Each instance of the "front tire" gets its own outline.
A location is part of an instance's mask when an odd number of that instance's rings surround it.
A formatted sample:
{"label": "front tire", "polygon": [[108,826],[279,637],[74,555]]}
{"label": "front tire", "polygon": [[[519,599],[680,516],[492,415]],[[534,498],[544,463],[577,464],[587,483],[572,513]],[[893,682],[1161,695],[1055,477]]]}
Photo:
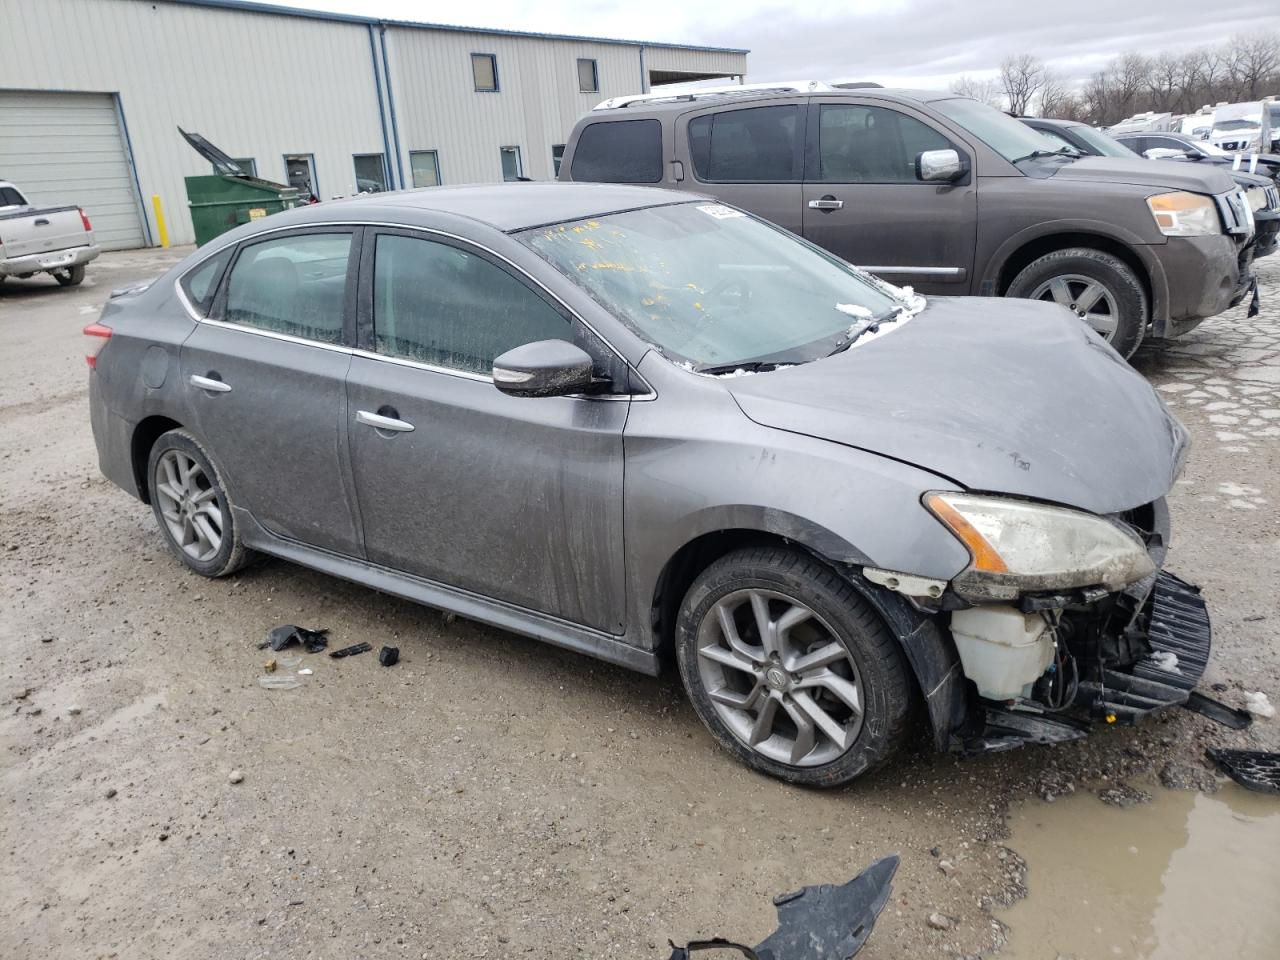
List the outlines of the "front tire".
{"label": "front tire", "polygon": [[1014,279],[1004,295],[1059,303],[1072,311],[1108,341],[1115,350],[1128,360],[1143,340],[1149,318],[1148,298],[1140,280],[1129,265],[1113,255],[1096,249],[1080,247],[1054,251],[1031,262]]}
{"label": "front tire", "polygon": [[61,270],[56,271],[52,274],[60,286],[77,286],[82,282],[85,276],[86,269],[84,264],[80,264]]}
{"label": "front tire", "polygon": [[250,557],[240,538],[226,490],[210,457],[196,438],[187,431],[179,429],[166,432],[157,439],[148,458],[149,491],[154,514],[163,535],[172,552],[190,569],[204,576],[213,578],[225,576],[243,567]]}
{"label": "front tire", "polygon": [[751,768],[797,784],[831,787],[846,783],[886,761],[906,739],[913,706],[913,690],[901,647],[874,610],[849,583],[816,559],[797,551],[769,547],[737,550],[714,562],[692,583],[678,614],[675,643],[680,674],[695,711],[718,742]]}

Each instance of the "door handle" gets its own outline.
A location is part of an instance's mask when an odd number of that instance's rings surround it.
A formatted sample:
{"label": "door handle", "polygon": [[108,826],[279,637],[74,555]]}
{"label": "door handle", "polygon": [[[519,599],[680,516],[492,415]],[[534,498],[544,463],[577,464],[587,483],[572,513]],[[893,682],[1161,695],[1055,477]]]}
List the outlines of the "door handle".
{"label": "door handle", "polygon": [[50,221],[45,218],[37,218],[32,225],[37,226],[45,226],[49,225]]}
{"label": "door handle", "polygon": [[413,424],[399,419],[364,410],[358,410],[356,416],[357,422],[380,430],[395,432],[411,432],[415,429]]}
{"label": "door handle", "polygon": [[206,391],[220,393],[230,392],[233,387],[221,380],[192,374],[189,378],[190,385]]}
{"label": "door handle", "polygon": [[818,199],[809,201],[807,206],[811,209],[826,211],[841,210],[844,204],[842,200],[837,199],[832,196],[828,195]]}

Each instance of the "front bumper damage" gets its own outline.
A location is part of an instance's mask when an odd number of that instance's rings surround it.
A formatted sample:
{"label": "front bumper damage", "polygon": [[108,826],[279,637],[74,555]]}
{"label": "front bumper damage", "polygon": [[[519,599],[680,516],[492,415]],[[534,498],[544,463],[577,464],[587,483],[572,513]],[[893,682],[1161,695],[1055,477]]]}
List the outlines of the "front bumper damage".
{"label": "front bumper damage", "polygon": [[[1094,721],[1122,725],[1138,723],[1154,711],[1186,704],[1205,671],[1211,648],[1211,627],[1207,608],[1197,589],[1164,570],[1157,575],[1148,595],[1128,624],[1111,635],[1079,636],[1074,646],[1076,678],[1074,694],[1062,708],[1050,709],[1030,698],[998,705],[985,700],[970,716],[969,723],[952,738],[951,749],[966,753],[1002,751],[1029,743],[1059,743],[1083,738]],[[1083,618],[1083,634],[1097,628],[1095,618]],[[1102,623],[1115,625],[1115,616],[1106,616]]]}

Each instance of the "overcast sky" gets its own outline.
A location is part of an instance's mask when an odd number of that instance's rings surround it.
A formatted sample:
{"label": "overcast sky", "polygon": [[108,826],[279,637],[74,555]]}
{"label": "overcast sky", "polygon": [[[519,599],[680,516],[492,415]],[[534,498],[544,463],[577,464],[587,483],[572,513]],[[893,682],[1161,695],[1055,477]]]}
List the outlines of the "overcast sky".
{"label": "overcast sky", "polygon": [[880,0],[810,1],[788,4],[758,0],[638,0],[564,0],[556,4],[537,4],[522,0],[471,0],[467,3],[432,3],[421,0],[274,0],[283,4],[387,18],[533,31],[749,48],[748,80],[821,79],[867,79],[889,84],[944,87],[957,76],[994,74],[1004,55],[1025,52],[1037,54],[1067,79],[1083,79],[1117,53],[1132,49],[1148,53],[1216,44],[1246,29],[1280,30],[1280,1],[1264,0],[1073,0],[1069,3],[1046,3],[1041,0]]}

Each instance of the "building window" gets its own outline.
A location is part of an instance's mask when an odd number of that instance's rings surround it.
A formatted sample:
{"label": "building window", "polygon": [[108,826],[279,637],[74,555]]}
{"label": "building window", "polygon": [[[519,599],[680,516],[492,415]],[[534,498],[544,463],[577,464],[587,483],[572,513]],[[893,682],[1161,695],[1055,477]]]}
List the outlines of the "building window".
{"label": "building window", "polygon": [[413,187],[426,187],[435,186],[441,184],[437,151],[431,150],[429,151],[411,151],[409,155]]}
{"label": "building window", "polygon": [[301,196],[305,201],[311,197],[320,198],[315,173],[314,155],[310,154],[284,155],[287,182],[298,189]]}
{"label": "building window", "polygon": [[386,167],[384,153],[354,155],[353,160],[356,179],[356,193],[375,193],[387,190]]}
{"label": "building window", "polygon": [[[245,176],[256,178],[257,174],[256,167],[256,162],[254,158],[233,158],[233,162],[238,166]],[[220,172],[216,164],[213,168],[215,174]]]}
{"label": "building window", "polygon": [[558,177],[560,172],[562,162],[565,149],[565,144],[552,145],[553,176]]}
{"label": "building window", "polygon": [[516,146],[506,146],[501,148],[501,162],[504,181],[515,181],[521,179],[523,175],[521,163],[520,148]]}
{"label": "building window", "polygon": [[593,93],[599,91],[597,61],[593,59],[578,58],[577,63],[577,68],[580,92]]}
{"label": "building window", "polygon": [[478,92],[498,92],[498,76],[496,62],[496,55],[472,53],[471,60],[474,84],[474,89]]}

